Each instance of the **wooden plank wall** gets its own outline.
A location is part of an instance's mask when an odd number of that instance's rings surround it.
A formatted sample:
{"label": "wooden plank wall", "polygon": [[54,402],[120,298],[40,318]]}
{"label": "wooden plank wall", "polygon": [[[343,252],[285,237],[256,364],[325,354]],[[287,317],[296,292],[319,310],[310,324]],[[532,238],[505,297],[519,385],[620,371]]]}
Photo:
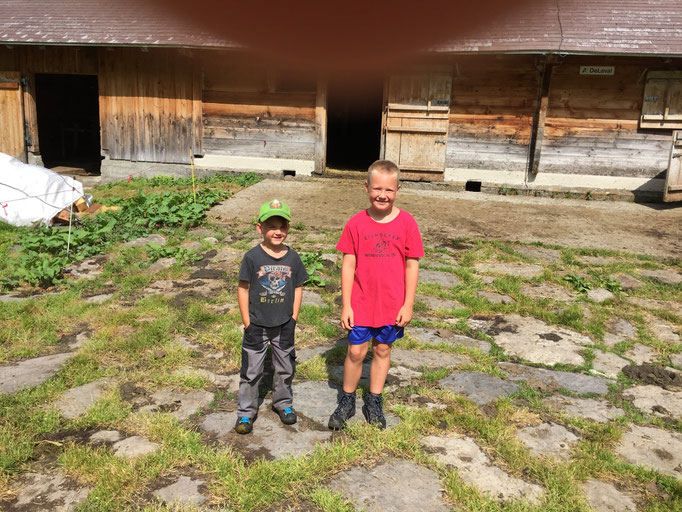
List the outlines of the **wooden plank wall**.
{"label": "wooden plank wall", "polygon": [[[637,129],[642,107],[644,81],[648,69],[663,69],[681,65],[682,61],[673,63],[654,58],[570,56],[555,68],[551,80],[548,110],[539,172],[649,178],[660,176],[667,168],[671,139],[670,130],[649,130]],[[580,75],[580,65],[597,66],[615,66],[614,75]]]}
{"label": "wooden plank wall", "polygon": [[200,111],[197,104],[202,99],[194,97],[201,88],[194,83],[201,78],[190,51],[170,49],[150,49],[146,51],[135,48],[108,49],[102,48],[99,52],[100,120],[102,131],[102,151],[113,159],[169,163],[190,163],[190,152],[201,153],[201,136],[197,128],[201,126]]}
{"label": "wooden plank wall", "polygon": [[215,52],[203,56],[204,77],[203,100],[203,146],[206,154],[314,160],[315,156],[316,126],[315,118],[316,98],[316,81],[309,76],[289,70],[283,70],[251,58],[228,52]]}
{"label": "wooden plank wall", "polygon": [[20,80],[21,76],[19,72],[6,72],[0,71],[0,152],[7,154],[15,158],[25,161],[25,153],[24,130],[22,98]]}
{"label": "wooden plank wall", "polygon": [[446,155],[446,167],[508,171],[525,171],[528,157],[528,147],[537,92],[539,76],[535,66],[535,56],[527,55],[509,56],[508,55],[457,56],[454,61],[447,150]]}

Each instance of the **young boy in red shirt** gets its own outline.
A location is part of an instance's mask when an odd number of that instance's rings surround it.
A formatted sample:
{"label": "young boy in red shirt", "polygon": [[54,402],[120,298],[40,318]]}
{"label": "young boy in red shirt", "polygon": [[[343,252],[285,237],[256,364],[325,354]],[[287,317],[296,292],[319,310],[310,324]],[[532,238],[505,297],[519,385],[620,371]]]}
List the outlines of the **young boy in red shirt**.
{"label": "young boy in red shirt", "polygon": [[379,159],[369,167],[365,187],[371,206],[353,216],[347,223],[336,248],[343,253],[341,284],[343,304],[341,318],[341,326],[348,331],[349,345],[344,365],[343,394],[328,424],[330,429],[340,429],[355,413],[356,389],[362,373],[362,365],[371,340],[373,355],[371,366],[369,394],[364,397],[363,414],[368,422],[385,429],[382,392],[390,366],[391,343],[404,335],[404,326],[411,321],[418,278],[419,260],[424,254],[422,241],[416,221],[410,214],[394,206],[395,198],[400,188],[398,166],[391,161]]}

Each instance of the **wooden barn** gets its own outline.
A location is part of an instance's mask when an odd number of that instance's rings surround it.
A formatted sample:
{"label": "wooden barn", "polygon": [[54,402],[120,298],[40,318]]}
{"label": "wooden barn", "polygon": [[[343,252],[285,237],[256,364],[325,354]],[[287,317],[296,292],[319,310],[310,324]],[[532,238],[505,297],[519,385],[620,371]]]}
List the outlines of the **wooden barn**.
{"label": "wooden barn", "polygon": [[259,59],[248,49],[146,4],[129,0],[80,2],[75,0],[0,1],[0,151],[45,166],[82,165],[111,178],[134,174],[183,173],[193,157],[198,168],[207,170],[248,170],[299,175],[352,172],[380,157],[396,160],[408,179],[447,182],[472,190],[498,188],[551,192],[619,191],[650,198],[682,200],[682,4],[677,0],[562,0],[532,3],[501,19],[422,52],[416,60],[355,78],[316,73]]}

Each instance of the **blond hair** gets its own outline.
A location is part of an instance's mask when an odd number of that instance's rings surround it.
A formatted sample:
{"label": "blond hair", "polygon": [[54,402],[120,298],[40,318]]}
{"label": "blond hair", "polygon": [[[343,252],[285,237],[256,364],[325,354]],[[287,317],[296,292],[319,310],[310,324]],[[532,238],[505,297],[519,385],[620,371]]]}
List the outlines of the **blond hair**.
{"label": "blond hair", "polygon": [[371,183],[372,174],[376,172],[380,172],[393,175],[396,177],[396,181],[399,185],[400,177],[400,170],[398,166],[392,161],[388,160],[377,160],[368,167],[367,183]]}

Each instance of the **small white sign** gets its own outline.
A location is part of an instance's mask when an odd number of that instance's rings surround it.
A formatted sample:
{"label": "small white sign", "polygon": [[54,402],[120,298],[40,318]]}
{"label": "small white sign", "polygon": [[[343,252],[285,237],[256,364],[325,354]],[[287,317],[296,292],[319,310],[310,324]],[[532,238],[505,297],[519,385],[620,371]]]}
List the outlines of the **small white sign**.
{"label": "small white sign", "polygon": [[614,75],[615,71],[615,66],[580,66],[580,75]]}

